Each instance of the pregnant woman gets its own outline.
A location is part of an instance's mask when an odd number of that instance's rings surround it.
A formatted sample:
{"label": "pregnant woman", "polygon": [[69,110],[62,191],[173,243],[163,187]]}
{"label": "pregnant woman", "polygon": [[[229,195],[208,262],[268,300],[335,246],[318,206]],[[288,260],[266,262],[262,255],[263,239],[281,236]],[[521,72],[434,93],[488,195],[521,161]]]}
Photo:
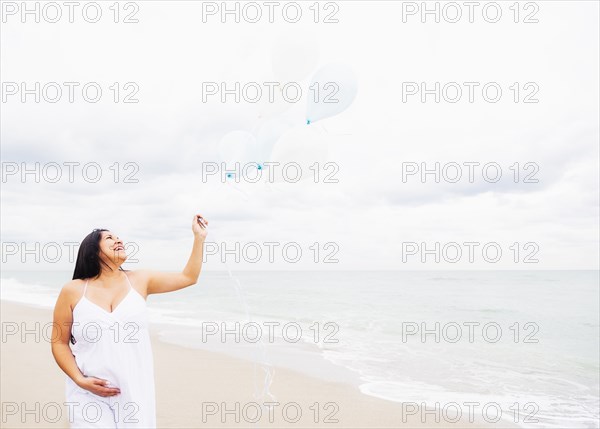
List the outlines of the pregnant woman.
{"label": "pregnant woman", "polygon": [[122,240],[109,230],[95,229],[81,242],[72,280],[63,286],[54,309],[52,352],[57,363],[66,374],[66,408],[71,428],[156,428],[156,418],[153,359],[149,333],[146,301],[147,295],[175,291],[195,284],[200,274],[208,221],[196,214],[192,222],[194,241],[191,256],[181,273],[169,273],[145,270],[124,271],[121,266],[127,258]]}

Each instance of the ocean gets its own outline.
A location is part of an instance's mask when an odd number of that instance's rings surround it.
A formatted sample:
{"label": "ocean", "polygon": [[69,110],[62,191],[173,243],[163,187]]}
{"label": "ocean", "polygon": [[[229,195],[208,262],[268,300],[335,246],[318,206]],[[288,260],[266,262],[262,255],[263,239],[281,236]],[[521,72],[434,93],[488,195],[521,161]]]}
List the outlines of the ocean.
{"label": "ocean", "polygon": [[[524,428],[599,428],[600,388],[600,303],[598,271],[496,271],[282,272],[207,272],[202,273],[197,285],[172,293],[151,295],[148,300],[151,320],[162,340],[187,347],[220,352],[252,360],[265,371],[257,372],[257,392],[263,397],[270,395],[269,384],[274,366],[283,366],[315,377],[356,384],[364,394],[400,403],[413,403],[439,409],[448,420],[455,410],[473,412],[478,418],[491,419],[500,409],[502,419]],[[60,287],[71,278],[71,272],[31,272],[4,271],[1,278],[0,299],[53,308]]]}

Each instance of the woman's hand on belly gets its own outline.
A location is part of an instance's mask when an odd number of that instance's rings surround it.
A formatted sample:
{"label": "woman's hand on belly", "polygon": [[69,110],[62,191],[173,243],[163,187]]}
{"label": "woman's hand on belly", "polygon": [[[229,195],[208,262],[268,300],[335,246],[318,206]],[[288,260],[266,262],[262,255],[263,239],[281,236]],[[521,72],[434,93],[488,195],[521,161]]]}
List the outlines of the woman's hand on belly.
{"label": "woman's hand on belly", "polygon": [[82,388],[91,392],[99,396],[105,397],[114,396],[120,394],[120,389],[117,387],[107,387],[111,384],[106,380],[102,379],[91,376],[86,376],[77,384]]}

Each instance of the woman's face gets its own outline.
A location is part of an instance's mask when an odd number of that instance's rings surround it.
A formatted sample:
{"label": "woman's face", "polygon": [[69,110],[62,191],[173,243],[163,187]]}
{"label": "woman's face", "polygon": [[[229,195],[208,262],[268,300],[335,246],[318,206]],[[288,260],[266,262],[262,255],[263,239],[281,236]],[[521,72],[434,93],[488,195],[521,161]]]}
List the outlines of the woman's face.
{"label": "woman's face", "polygon": [[117,235],[110,231],[103,231],[102,234],[99,245],[100,251],[100,258],[107,262],[109,261],[120,266],[127,258],[123,242]]}

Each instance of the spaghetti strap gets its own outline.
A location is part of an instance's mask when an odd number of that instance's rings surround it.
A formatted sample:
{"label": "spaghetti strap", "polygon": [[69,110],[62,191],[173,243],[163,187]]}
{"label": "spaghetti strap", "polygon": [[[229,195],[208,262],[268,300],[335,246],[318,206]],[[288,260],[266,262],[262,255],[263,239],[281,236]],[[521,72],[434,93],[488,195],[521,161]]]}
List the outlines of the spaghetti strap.
{"label": "spaghetti strap", "polygon": [[128,275],[124,272],[125,275],[127,279],[128,285],[129,283],[129,288],[132,289],[133,289],[133,288],[129,279]]}
{"label": "spaghetti strap", "polygon": [[85,296],[85,295],[89,279],[87,279],[85,285],[83,295],[84,298]]}

